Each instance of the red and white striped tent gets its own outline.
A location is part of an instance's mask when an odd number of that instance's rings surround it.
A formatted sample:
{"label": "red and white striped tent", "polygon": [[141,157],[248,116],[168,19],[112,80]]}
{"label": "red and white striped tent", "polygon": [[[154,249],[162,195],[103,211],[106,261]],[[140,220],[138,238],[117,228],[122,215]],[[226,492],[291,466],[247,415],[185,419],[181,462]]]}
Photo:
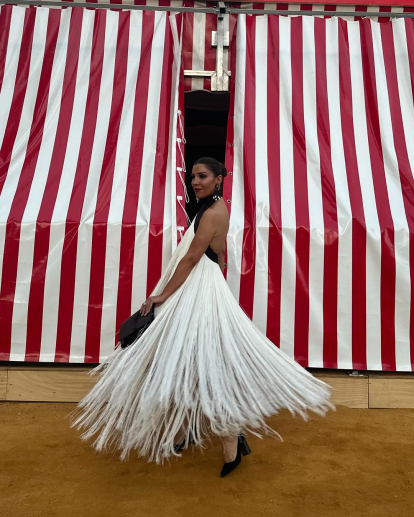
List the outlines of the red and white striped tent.
{"label": "red and white striped tent", "polygon": [[[223,63],[231,72],[231,100],[227,134],[226,165],[231,174],[226,178],[224,195],[230,210],[227,281],[242,307],[271,340],[304,366],[329,368],[412,371],[414,363],[413,304],[412,300],[414,189],[414,19],[361,17],[360,11],[410,12],[409,7],[336,6],[336,11],[355,12],[353,17],[225,14],[231,44]],[[0,17],[0,361],[96,363],[113,351],[118,326],[149,295],[187,224],[182,206],[184,195],[182,177],[184,90],[210,89],[210,79],[183,77],[183,69],[214,70],[216,52],[211,46],[211,31],[216,29],[217,14],[197,12],[183,13],[86,8],[1,6]],[[332,6],[269,4],[239,5],[247,9],[334,10]]]}

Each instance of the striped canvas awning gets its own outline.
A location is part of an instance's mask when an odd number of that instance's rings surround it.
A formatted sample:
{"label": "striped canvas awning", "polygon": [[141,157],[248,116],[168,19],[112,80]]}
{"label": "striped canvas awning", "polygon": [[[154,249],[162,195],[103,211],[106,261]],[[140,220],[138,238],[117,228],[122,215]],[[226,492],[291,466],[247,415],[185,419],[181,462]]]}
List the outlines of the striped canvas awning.
{"label": "striped canvas awning", "polygon": [[0,254],[2,260],[0,292],[0,360],[28,361],[97,362],[114,350],[116,328],[138,308],[155,285],[176,243],[175,138],[174,117],[178,79],[179,54],[176,18],[160,12],[30,8],[3,6],[0,13]]}
{"label": "striped canvas awning", "polygon": [[414,271],[414,114],[413,95],[414,73],[414,21],[410,18],[381,23],[366,19],[356,23],[337,18],[254,16],[239,15],[238,19],[232,102],[227,151],[227,166],[233,173],[225,183],[225,197],[231,200],[231,220],[228,242],[229,266],[227,279],[236,297],[247,313],[274,343],[304,366],[328,368],[411,371],[414,364],[414,307],[412,278]]}
{"label": "striped canvas awning", "polygon": [[[413,366],[412,250],[414,115],[413,109],[414,41],[412,20],[378,20],[273,16],[230,16],[225,17],[234,43],[224,62],[232,72],[233,89],[228,132],[227,165],[231,173],[225,181],[225,196],[231,210],[228,281],[240,304],[272,341],[305,366],[409,371]],[[52,9],[3,6],[0,10],[0,314],[0,360],[30,361],[99,362],[113,350],[119,325],[151,291],[185,226],[183,179],[183,89],[210,89],[209,79],[187,78],[178,88],[181,33],[183,69],[215,69],[215,51],[208,41],[208,33],[216,28],[216,15],[189,13],[171,17],[165,13],[85,9]],[[253,4],[260,8],[286,8],[286,4]],[[289,4],[291,11],[304,6]]]}

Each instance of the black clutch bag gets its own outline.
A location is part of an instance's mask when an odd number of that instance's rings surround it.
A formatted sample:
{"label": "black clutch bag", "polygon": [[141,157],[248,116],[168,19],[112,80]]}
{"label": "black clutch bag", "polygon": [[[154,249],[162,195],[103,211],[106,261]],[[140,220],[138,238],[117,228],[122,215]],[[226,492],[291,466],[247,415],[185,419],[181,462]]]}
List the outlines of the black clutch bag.
{"label": "black clutch bag", "polygon": [[126,320],[121,324],[119,335],[119,340],[122,349],[126,348],[142,335],[152,322],[154,319],[154,312],[155,304],[153,304],[149,312],[146,316],[142,316],[140,312],[138,311],[132,315]]}

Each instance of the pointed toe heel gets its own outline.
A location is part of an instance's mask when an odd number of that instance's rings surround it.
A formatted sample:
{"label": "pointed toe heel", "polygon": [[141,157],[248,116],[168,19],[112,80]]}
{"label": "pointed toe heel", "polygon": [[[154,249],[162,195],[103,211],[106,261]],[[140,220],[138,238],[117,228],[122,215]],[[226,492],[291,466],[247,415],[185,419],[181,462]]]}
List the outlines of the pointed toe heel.
{"label": "pointed toe heel", "polygon": [[251,453],[251,450],[244,435],[238,435],[238,444],[236,457],[234,461],[230,462],[225,462],[222,469],[221,474],[222,478],[226,476],[236,468],[241,462],[241,455],[245,456]]}

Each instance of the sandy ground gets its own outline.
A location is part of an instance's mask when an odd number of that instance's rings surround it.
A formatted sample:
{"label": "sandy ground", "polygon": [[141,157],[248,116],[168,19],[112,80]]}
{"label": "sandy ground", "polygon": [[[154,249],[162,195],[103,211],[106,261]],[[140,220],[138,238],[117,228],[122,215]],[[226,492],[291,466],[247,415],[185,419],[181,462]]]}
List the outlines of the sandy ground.
{"label": "sandy ground", "polygon": [[240,467],[223,480],[219,477],[222,461],[220,441],[216,440],[203,452],[186,450],[181,457],[162,467],[131,456],[130,460],[121,463],[116,456],[96,453],[90,446],[80,440],[78,432],[69,427],[67,416],[75,406],[71,404],[25,403],[0,403],[0,516],[5,517],[106,517],[131,516],[230,517],[265,516],[314,517],[337,516],[414,517],[414,410],[359,410],[340,407],[323,418],[314,417],[307,423],[284,412],[268,422],[281,433],[285,440],[249,438],[252,454],[244,458]]}

